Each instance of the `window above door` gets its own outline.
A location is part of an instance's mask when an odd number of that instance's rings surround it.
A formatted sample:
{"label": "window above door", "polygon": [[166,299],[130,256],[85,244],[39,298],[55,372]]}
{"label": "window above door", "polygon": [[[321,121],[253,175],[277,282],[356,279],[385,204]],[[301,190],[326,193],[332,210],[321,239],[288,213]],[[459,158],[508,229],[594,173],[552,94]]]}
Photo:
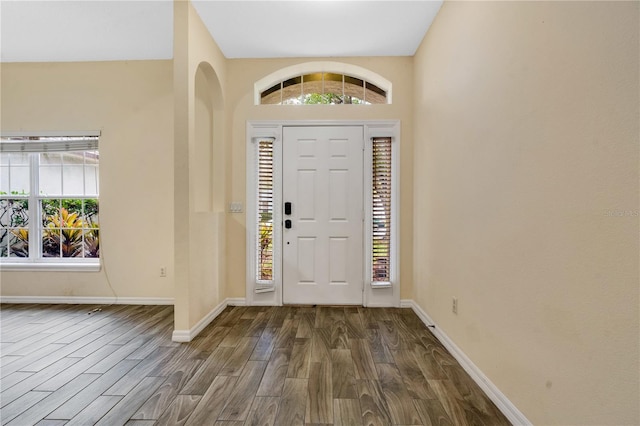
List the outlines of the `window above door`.
{"label": "window above door", "polygon": [[359,105],[372,104],[392,104],[392,86],[391,82],[378,74],[368,69],[347,63],[324,61],[317,61],[298,64],[278,70],[257,81],[254,85],[254,105],[306,105],[319,104],[334,105],[355,104]]}
{"label": "window above door", "polygon": [[296,105],[329,104],[333,105],[344,104],[370,104],[387,104],[387,92],[374,84],[355,76],[324,72],[316,72],[292,77],[277,83],[260,93],[261,104]]}

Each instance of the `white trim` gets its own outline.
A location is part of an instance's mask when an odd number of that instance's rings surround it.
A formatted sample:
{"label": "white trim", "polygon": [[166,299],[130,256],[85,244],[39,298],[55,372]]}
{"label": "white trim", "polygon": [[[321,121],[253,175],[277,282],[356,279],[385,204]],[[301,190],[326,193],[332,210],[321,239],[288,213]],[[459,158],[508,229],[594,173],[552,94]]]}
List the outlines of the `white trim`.
{"label": "white trim", "polygon": [[373,282],[370,284],[373,290],[374,289],[392,288],[392,283],[388,281],[384,281],[386,282]]}
{"label": "white trim", "polygon": [[227,307],[227,300],[225,299],[224,301],[215,307],[197,323],[189,330],[174,330],[172,334],[172,341],[179,342],[190,342],[194,338],[208,325]]}
{"label": "white trim", "polygon": [[246,305],[249,306],[283,306],[272,303],[271,301],[266,301],[256,300],[254,299],[251,305]]}
{"label": "white trim", "polygon": [[387,303],[381,302],[370,302],[365,306],[368,308],[381,308],[398,307],[398,305],[395,305],[391,306]]}
{"label": "white trim", "polygon": [[226,301],[227,305],[230,306],[246,306],[246,299],[244,298],[227,298]]}
{"label": "white trim", "polygon": [[[401,147],[400,120],[385,120],[365,124],[365,156],[367,160],[364,171],[365,175],[365,187],[364,191],[365,209],[365,277],[364,306],[374,307],[387,307],[392,306],[396,307],[400,305],[400,276],[399,272],[400,264],[400,189],[399,185],[400,175],[400,151]],[[392,153],[391,173],[392,179],[391,224],[390,283],[373,283],[372,270],[372,244],[371,240],[372,228],[372,216],[371,209],[366,207],[372,205],[372,139],[378,137],[390,137],[392,141]]]}
{"label": "white trim", "polygon": [[[247,219],[246,223],[253,223],[251,235],[247,235],[252,239],[250,247],[253,254],[253,263],[251,273],[248,278],[252,277],[253,285],[253,290],[248,289],[247,292],[256,294],[275,293],[271,295],[248,296],[249,300],[257,299],[263,302],[272,299],[271,304],[280,297],[276,294],[279,287],[277,283],[281,281],[280,276],[280,264],[272,263],[272,280],[258,280],[258,265],[257,250],[259,246],[258,241],[258,234],[259,216],[257,212],[259,194],[257,189],[259,185],[259,177],[257,173],[259,168],[259,142],[267,139],[271,141],[272,155],[272,182],[274,190],[272,194],[273,209],[272,214],[272,244],[273,250],[272,259],[281,259],[281,246],[280,241],[281,223],[274,219],[281,216],[281,204],[278,197],[280,192],[275,189],[279,187],[280,179],[281,145],[280,140],[281,128],[275,128],[268,126],[257,131],[260,133],[252,139],[246,150],[253,156],[252,167],[247,166],[247,188],[251,184],[251,188],[247,190],[247,207],[252,213]],[[253,221],[248,220],[253,217]]]}
{"label": "white trim", "polygon": [[327,61],[314,61],[310,62],[302,63],[283,68],[272,73],[255,82],[254,87],[254,105],[260,105],[261,98],[260,96],[261,92],[271,87],[278,82],[300,75],[318,72],[327,72],[347,75],[361,78],[373,84],[386,91],[387,95],[387,104],[392,104],[392,84],[389,80],[370,70],[359,66],[341,62]]}
{"label": "white trim", "polygon": [[190,330],[174,330],[172,334],[172,341],[177,342],[183,343],[190,342],[193,338],[191,333]]}
{"label": "white trim", "polygon": [[[393,138],[392,151],[392,189],[394,196],[392,200],[392,222],[391,285],[371,286],[371,246],[369,239],[371,223],[370,212],[365,207],[365,224],[364,235],[365,263],[363,297],[362,306],[381,307],[400,307],[400,283],[399,279],[400,255],[400,242],[399,238],[400,224],[400,190],[399,186],[400,174],[400,153],[401,139],[400,130],[401,124],[399,120],[382,119],[384,120],[265,120],[247,121],[246,126],[246,231],[246,304],[250,306],[282,306],[282,284],[280,260],[282,256],[282,246],[280,241],[282,212],[281,191],[281,172],[282,128],[289,126],[362,126],[364,130],[365,148],[365,158],[371,158],[371,137],[389,137]],[[254,139],[264,137],[274,137],[274,186],[276,190],[274,194],[274,269],[274,292],[256,293],[254,251],[256,235],[254,222],[256,215],[256,185],[257,179],[255,167],[256,151],[253,145]],[[371,181],[371,162],[364,167],[365,184],[363,189],[366,198],[370,191],[366,184]],[[365,206],[370,204],[365,197]]]}
{"label": "white trim", "polygon": [[190,330],[174,330],[172,334],[172,341],[177,342],[190,342],[194,338],[207,326],[228,306],[243,306],[246,304],[244,298],[227,298],[215,307],[195,325]]}
{"label": "white trim", "polygon": [[20,271],[43,272],[100,272],[102,268],[101,264],[98,262],[92,263],[88,262],[84,263],[79,262],[73,263],[62,263],[40,262],[17,262],[9,263],[0,261],[0,271]]}
{"label": "white trim", "polygon": [[[274,291],[266,292],[256,292],[255,290],[258,286],[256,280],[257,273],[256,269],[255,248],[257,244],[256,224],[257,212],[257,185],[258,179],[256,167],[258,153],[254,142],[261,138],[273,138],[273,146],[274,188],[280,188],[281,152],[281,141],[282,127],[279,122],[246,122],[246,192],[245,208],[246,212],[245,221],[247,227],[246,238],[246,299],[244,303],[248,305],[278,306],[282,304],[280,263],[275,262],[273,266],[273,285]],[[282,217],[282,208],[280,200],[280,191],[274,190],[273,211],[274,259],[281,259],[281,252],[282,248],[280,242],[281,222],[276,219]]]}
{"label": "white trim", "polygon": [[[282,119],[284,120],[251,120],[247,122],[247,131],[255,131],[256,137],[276,137],[279,141],[281,138],[281,127],[302,126],[314,127],[323,126],[362,126],[375,128],[381,131],[374,134],[377,136],[384,137],[386,136],[395,137],[396,132],[395,125],[400,126],[400,120],[392,119],[388,119],[370,120],[366,119],[360,120],[356,119],[352,120],[326,119],[312,119],[290,120]],[[365,139],[368,134],[365,133]]]}
{"label": "white trim", "polygon": [[[400,301],[400,308],[413,308],[414,304],[414,301],[411,299],[403,299],[401,300]],[[424,323],[424,320],[423,321]]]}
{"label": "white trim", "polygon": [[413,300],[401,300],[401,307],[411,307],[416,314],[434,335],[445,347],[459,363],[462,367],[513,425],[519,425],[528,426],[532,424],[502,392],[489,379],[469,358],[455,343],[445,332],[440,329],[423,309]]}
{"label": "white trim", "polygon": [[0,303],[13,304],[94,304],[109,305],[113,304],[128,305],[174,305],[174,298],[157,298],[127,297],[94,297],[72,296],[0,296]]}

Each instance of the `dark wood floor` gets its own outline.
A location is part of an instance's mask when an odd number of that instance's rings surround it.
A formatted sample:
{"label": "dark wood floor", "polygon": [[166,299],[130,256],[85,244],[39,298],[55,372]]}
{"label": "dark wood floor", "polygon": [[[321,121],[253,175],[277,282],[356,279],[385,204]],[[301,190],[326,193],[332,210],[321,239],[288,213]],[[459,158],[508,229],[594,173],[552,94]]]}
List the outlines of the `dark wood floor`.
{"label": "dark wood floor", "polygon": [[364,425],[501,425],[510,424],[411,310],[322,307],[229,307],[191,343],[172,343],[173,309],[167,306],[1,305],[1,373],[0,414],[2,424],[15,425],[273,425],[307,424]]}

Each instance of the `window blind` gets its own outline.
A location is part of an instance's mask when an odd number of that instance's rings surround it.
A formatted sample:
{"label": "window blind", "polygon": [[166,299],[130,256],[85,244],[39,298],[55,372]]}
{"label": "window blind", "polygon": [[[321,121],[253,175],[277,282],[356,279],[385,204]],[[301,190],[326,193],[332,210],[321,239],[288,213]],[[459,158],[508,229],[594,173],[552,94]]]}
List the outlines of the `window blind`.
{"label": "window blind", "polygon": [[392,138],[373,138],[372,143],[372,215],[372,282],[390,282],[391,278],[390,266],[391,262],[391,200],[392,142]]}
{"label": "window blind", "polygon": [[73,137],[4,137],[0,138],[0,152],[5,153],[57,152],[82,151],[87,151],[98,150],[99,136],[85,136],[79,137],[75,136]]}
{"label": "window blind", "polygon": [[257,207],[258,220],[256,256],[257,264],[257,274],[256,278],[259,285],[269,285],[273,284],[273,257],[274,253],[273,246],[274,237],[273,228],[273,217],[274,209],[273,186],[274,181],[273,166],[273,139],[260,139],[257,144],[258,153],[257,157],[258,161],[258,192]]}

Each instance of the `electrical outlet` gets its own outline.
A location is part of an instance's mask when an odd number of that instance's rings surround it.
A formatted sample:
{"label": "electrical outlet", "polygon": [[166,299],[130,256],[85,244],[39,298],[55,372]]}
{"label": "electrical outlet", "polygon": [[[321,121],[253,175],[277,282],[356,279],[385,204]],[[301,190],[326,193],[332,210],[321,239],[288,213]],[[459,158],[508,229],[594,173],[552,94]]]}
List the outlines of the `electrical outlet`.
{"label": "electrical outlet", "polygon": [[166,277],[167,271],[166,272],[166,267],[161,267],[160,270],[160,277]]}
{"label": "electrical outlet", "polygon": [[458,299],[455,297],[453,297],[452,300],[452,312],[455,314],[459,313],[458,312]]}
{"label": "electrical outlet", "polygon": [[229,211],[232,213],[242,213],[243,211],[243,206],[242,202],[231,202],[229,205]]}

